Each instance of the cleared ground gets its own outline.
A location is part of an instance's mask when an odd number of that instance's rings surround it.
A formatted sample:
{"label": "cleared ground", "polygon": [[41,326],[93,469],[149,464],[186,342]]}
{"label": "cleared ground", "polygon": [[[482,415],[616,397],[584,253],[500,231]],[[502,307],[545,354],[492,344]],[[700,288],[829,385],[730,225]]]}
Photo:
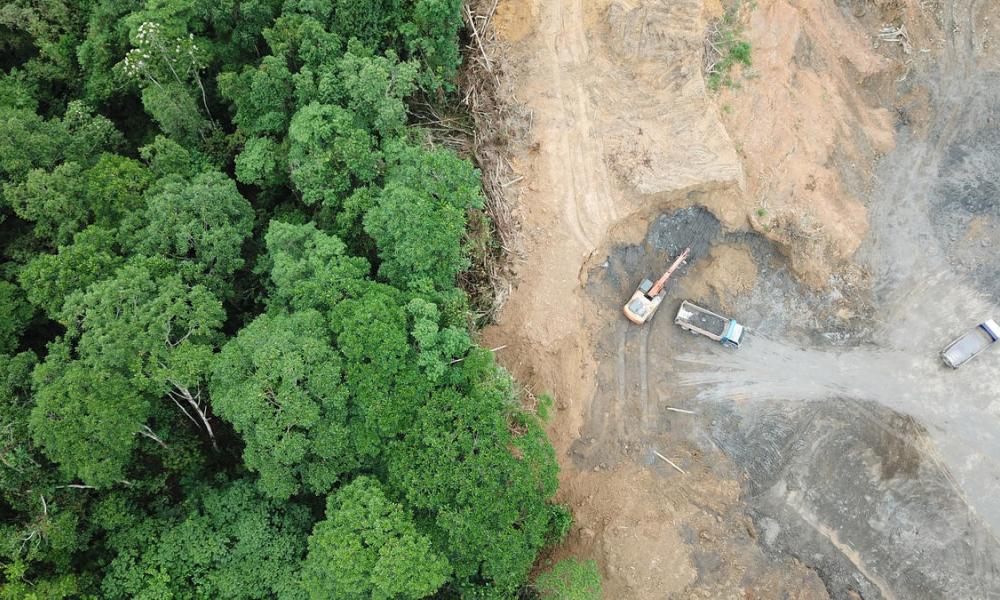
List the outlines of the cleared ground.
{"label": "cleared ground", "polygon": [[[763,66],[739,89],[709,97],[700,81],[700,49],[713,9],[697,1],[617,3],[588,6],[569,0],[541,3],[501,1],[497,19],[509,30],[535,132],[521,155],[528,257],[499,326],[487,333],[488,341],[509,344],[500,356],[519,376],[557,397],[552,433],[563,467],[563,498],[574,507],[579,523],[563,552],[599,558],[609,597],[976,598],[1000,597],[1000,417],[1000,352],[987,353],[957,372],[942,367],[936,353],[951,339],[985,318],[1000,316],[1000,255],[993,234],[1000,223],[1000,87],[989,19],[1000,19],[992,2],[819,2],[806,9],[778,1],[762,2],[746,23]],[[678,330],[670,321],[682,297],[737,317],[751,328],[745,346],[734,353]],[[677,277],[661,313],[644,329],[627,324],[619,309],[641,278],[657,274],[681,248],[691,245],[695,259]],[[882,20],[910,24],[911,55],[878,41]],[[656,456],[656,451],[678,464],[683,474]]]}

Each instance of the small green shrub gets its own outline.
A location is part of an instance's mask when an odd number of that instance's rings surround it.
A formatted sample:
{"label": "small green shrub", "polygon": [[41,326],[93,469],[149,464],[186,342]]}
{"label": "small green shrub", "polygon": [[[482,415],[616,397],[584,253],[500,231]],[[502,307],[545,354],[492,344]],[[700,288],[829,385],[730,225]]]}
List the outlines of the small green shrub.
{"label": "small green shrub", "polygon": [[739,18],[740,10],[740,5],[738,4],[728,10],[722,18],[714,23],[708,35],[706,42],[706,66],[707,84],[711,90],[716,91],[722,86],[735,87],[739,84],[731,76],[732,69],[738,64],[749,67],[752,63],[750,43],[741,37],[743,33]]}
{"label": "small green shrub", "polygon": [[580,561],[575,559],[566,559],[557,563],[549,570],[538,576],[535,583],[535,587],[540,597],[545,600],[600,600],[603,594],[600,577],[595,560]]}

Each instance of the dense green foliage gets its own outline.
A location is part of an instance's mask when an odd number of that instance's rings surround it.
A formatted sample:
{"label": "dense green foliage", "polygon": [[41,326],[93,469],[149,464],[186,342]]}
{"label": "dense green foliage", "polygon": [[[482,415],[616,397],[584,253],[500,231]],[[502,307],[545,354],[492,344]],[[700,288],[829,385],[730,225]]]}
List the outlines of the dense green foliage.
{"label": "dense green foliage", "polygon": [[11,1],[0,10],[0,520],[0,598],[509,598],[518,596],[541,549],[565,536],[571,518],[553,502],[557,464],[538,417],[521,410],[511,378],[470,337],[468,297],[455,283],[468,266],[467,219],[482,208],[479,175],[469,162],[434,144],[409,112],[414,102],[441,103],[454,93],[462,21],[460,0],[93,0]]}

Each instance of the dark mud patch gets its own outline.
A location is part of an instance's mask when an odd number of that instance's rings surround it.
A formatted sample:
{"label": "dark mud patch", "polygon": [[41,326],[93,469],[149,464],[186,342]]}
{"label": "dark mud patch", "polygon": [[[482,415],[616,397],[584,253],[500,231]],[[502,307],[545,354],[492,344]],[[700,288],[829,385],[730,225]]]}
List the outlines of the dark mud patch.
{"label": "dark mud patch", "polygon": [[979,128],[959,137],[946,148],[937,176],[937,185],[932,189],[928,198],[932,225],[946,255],[949,266],[979,289],[995,296],[1000,296],[1000,264],[996,234],[1000,225],[1000,105],[980,106],[978,101],[969,110],[977,111],[976,121],[981,124]]}
{"label": "dark mud patch", "polygon": [[894,413],[889,419],[881,435],[879,447],[874,448],[875,453],[880,459],[880,472],[883,482],[897,477],[903,477],[911,479],[917,477],[922,460],[922,456],[913,441],[924,438],[926,434],[925,428],[911,416]]}
{"label": "dark mud patch", "polygon": [[711,415],[713,436],[725,452],[747,474],[747,508],[762,533],[763,546],[770,552],[793,556],[819,573],[833,598],[846,598],[852,589],[866,598],[994,598],[1000,590],[997,568],[982,568],[997,561],[996,545],[979,546],[984,526],[968,509],[945,468],[934,461],[923,460],[916,448],[924,446],[922,428],[913,421],[877,404],[840,398],[802,404],[782,402],[763,403],[737,408],[722,405]]}
{"label": "dark mud patch", "polygon": [[661,214],[650,226],[642,244],[615,246],[603,263],[589,271],[586,292],[605,301],[615,300],[620,295],[622,304],[644,278],[655,280],[685,248],[691,247],[690,259],[673,275],[667,287],[668,295],[677,281],[683,278],[693,265],[708,255],[710,247],[721,231],[721,224],[710,212],[700,207],[688,207],[669,213]]}

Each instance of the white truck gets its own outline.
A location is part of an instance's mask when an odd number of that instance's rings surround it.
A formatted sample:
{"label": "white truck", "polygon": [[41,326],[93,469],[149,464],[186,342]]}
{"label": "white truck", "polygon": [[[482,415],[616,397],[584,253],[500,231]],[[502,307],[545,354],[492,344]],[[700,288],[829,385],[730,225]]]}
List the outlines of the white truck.
{"label": "white truck", "polygon": [[994,320],[990,319],[984,322],[952,342],[942,350],[941,355],[943,362],[948,366],[956,369],[995,343],[1000,339],[1000,328]]}
{"label": "white truck", "polygon": [[681,304],[674,322],[683,329],[690,332],[703,335],[730,348],[739,348],[744,332],[744,327],[735,320],[719,315],[685,300]]}

